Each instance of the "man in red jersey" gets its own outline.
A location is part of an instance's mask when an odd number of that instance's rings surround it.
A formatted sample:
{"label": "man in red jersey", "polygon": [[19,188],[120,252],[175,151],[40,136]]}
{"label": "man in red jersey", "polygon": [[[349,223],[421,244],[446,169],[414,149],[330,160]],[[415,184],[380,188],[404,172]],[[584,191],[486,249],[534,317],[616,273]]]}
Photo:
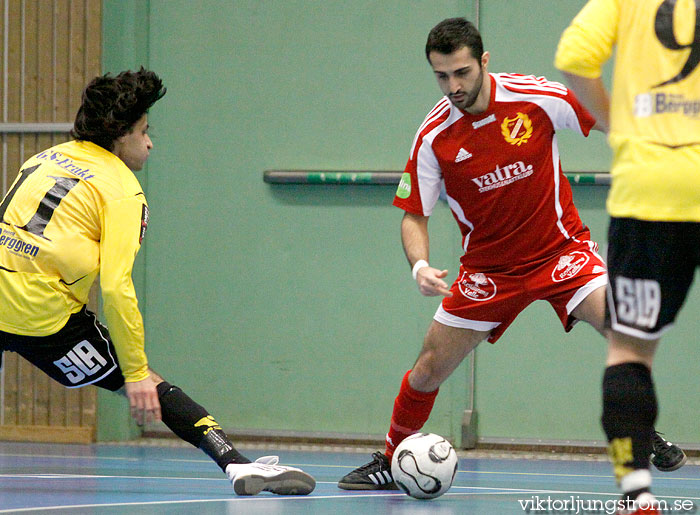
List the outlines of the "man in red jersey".
{"label": "man in red jersey", "polygon": [[[427,420],[440,386],[482,340],[496,341],[524,308],[537,299],[549,301],[567,332],[580,319],[604,333],[606,266],[573,204],[571,189],[561,169],[555,131],[566,127],[586,136],[597,123],[565,86],[542,77],[488,73],[489,52],[484,52],[481,37],[474,25],[462,18],[445,19],[431,30],[425,52],[444,96],[433,109],[418,130],[393,204],[405,211],[401,226],[402,244],[420,292],[426,296],[443,296],[413,368],[404,377],[395,402],[384,453],[374,453],[373,460],[343,477],[337,485],[344,489],[396,489],[389,467],[393,451],[404,438],[419,431]],[[443,181],[450,209],[461,230],[464,253],[457,279],[450,288],[444,281],[448,271],[429,266],[428,220],[437,201]],[[664,440],[654,453],[667,459],[659,465],[667,471],[681,466],[686,457],[681,450]]]}

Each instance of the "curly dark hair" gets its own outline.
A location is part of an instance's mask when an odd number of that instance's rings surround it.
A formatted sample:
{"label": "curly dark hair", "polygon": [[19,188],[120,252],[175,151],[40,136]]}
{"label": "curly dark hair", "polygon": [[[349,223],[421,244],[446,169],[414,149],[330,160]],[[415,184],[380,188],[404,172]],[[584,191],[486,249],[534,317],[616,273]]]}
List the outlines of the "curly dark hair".
{"label": "curly dark hair", "polygon": [[436,25],[430,32],[426,44],[425,51],[427,59],[430,63],[429,53],[433,51],[443,54],[450,54],[463,47],[469,48],[473,57],[479,61],[484,53],[482,38],[477,28],[471,22],[464,18],[448,18]]}
{"label": "curly dark hair", "polygon": [[130,132],[133,126],[167,91],[159,77],[153,72],[141,67],[138,72],[124,71],[115,76],[108,74],[94,78],[83,91],[80,107],[70,134],[72,138],[81,141],[89,141],[111,151],[115,140]]}

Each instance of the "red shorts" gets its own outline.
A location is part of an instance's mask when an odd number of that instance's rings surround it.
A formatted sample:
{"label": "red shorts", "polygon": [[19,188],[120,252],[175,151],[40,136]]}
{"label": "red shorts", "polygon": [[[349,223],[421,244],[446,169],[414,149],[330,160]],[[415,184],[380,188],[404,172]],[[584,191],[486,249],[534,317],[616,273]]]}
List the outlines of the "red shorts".
{"label": "red shorts", "polygon": [[515,319],[528,305],[537,300],[546,300],[552,305],[566,331],[570,331],[576,320],[570,313],[591,293],[598,288],[607,284],[607,271],[604,261],[597,253],[597,244],[590,241],[575,241],[563,248],[559,255],[531,266],[525,266],[498,273],[481,273],[475,270],[466,270],[462,265],[457,279],[451,287],[452,296],[444,298],[434,317],[436,321],[448,326],[490,332],[488,341],[494,343]]}

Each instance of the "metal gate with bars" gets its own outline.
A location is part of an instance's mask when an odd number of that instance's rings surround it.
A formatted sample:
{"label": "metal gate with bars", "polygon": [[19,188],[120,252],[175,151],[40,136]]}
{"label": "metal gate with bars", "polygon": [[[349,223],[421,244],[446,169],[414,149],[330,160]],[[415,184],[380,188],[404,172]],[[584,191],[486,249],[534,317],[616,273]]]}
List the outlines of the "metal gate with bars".
{"label": "metal gate with bars", "polygon": [[[22,163],[37,152],[66,140],[79,105],[81,92],[87,82],[101,72],[101,54],[102,0],[0,0],[0,160],[0,186],[4,195],[17,174]],[[3,366],[0,372],[0,440],[71,442],[89,442],[94,440],[96,423],[96,388],[90,387],[73,390],[65,388],[49,378],[14,353],[5,352],[3,356]]]}

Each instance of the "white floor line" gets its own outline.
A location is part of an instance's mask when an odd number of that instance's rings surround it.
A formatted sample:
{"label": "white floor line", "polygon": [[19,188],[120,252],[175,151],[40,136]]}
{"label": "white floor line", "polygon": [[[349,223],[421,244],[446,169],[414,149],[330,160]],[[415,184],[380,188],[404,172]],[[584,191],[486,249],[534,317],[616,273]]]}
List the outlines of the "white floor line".
{"label": "white floor line", "polygon": [[[0,513],[14,513],[53,510],[65,510],[85,508],[97,508],[127,506],[146,506],[222,502],[226,503],[282,501],[299,501],[336,500],[342,498],[371,497],[402,497],[403,493],[381,493],[376,492],[369,494],[350,494],[270,497],[270,496],[225,498],[217,499],[199,499],[164,501],[132,502],[49,506],[41,507],[15,508],[8,510],[0,509]],[[589,495],[615,497],[620,496],[619,492],[600,492],[565,490],[523,489],[517,489],[486,487],[468,487],[456,486],[452,489],[464,489],[479,490],[479,492],[448,492],[445,496],[453,497],[457,496],[461,497],[473,495],[501,495],[505,496],[520,494],[553,494],[569,496],[580,495]],[[671,499],[700,501],[700,497],[674,496],[657,496],[660,499]],[[336,484],[332,482],[324,482],[320,484]]]}

